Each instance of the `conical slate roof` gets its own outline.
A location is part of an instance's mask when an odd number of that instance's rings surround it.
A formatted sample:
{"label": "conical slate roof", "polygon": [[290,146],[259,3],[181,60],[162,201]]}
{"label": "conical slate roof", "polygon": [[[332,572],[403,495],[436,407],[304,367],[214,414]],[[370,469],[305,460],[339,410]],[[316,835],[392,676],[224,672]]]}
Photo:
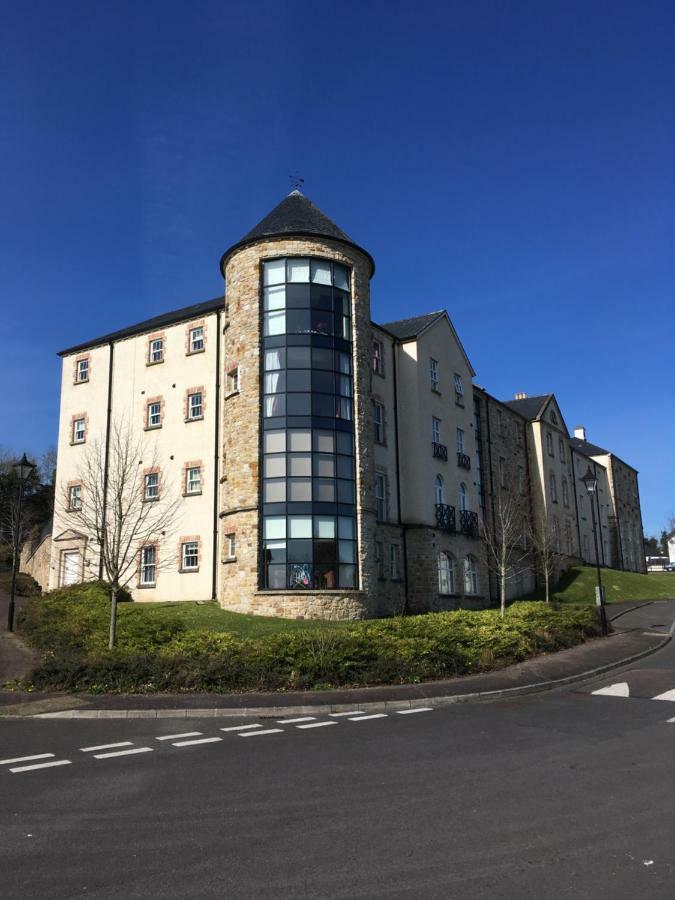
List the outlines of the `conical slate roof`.
{"label": "conical slate roof", "polygon": [[236,249],[264,238],[281,236],[312,237],[325,237],[337,240],[356,248],[366,255],[371,264],[371,277],[374,271],[374,262],[370,254],[358,245],[316,206],[298,190],[294,190],[287,196],[251,230],[239,241],[228,249],[221,259],[221,270],[224,275],[224,267],[229,257]]}

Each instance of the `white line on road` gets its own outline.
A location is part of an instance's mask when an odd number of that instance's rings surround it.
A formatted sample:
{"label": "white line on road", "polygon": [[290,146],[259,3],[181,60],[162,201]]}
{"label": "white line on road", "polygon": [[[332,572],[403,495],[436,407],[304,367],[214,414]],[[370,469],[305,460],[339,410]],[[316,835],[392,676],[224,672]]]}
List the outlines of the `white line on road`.
{"label": "white line on road", "polygon": [[603,695],[621,697],[629,697],[630,695],[629,686],[627,682],[618,682],[591,692],[594,695]]}
{"label": "white line on road", "polygon": [[356,710],[351,711],[334,713],[328,714],[333,718],[354,716],[363,715],[365,711]]}
{"label": "white line on road", "polygon": [[103,745],[91,746],[83,748],[79,748],[81,752],[91,752],[119,748],[119,747],[132,746],[134,742],[126,741],[121,742],[105,744]]}
{"label": "white line on road", "polygon": [[675,721],[675,717],[674,717],[667,720],[667,723],[674,723]]}
{"label": "white line on road", "polygon": [[226,732],[237,732],[246,730],[251,729],[255,729],[262,728],[262,724],[246,724],[248,725],[229,726],[231,727],[220,728],[221,731]]}
{"label": "white line on road", "polygon": [[132,749],[100,754],[95,754],[95,759],[102,759],[122,756],[143,753],[148,752],[152,752],[154,748],[148,747],[141,747]]}
{"label": "white line on road", "polygon": [[349,721],[357,722],[387,717],[387,714],[379,713],[380,714],[375,714],[360,716],[354,718],[350,718]]}
{"label": "white line on road", "polygon": [[297,723],[314,721],[316,717],[299,717],[297,718],[293,718],[287,719],[277,720],[278,724],[295,724]]}
{"label": "white line on road", "polygon": [[165,735],[154,738],[159,741],[173,740],[178,739],[200,736],[203,734],[200,732],[188,732],[179,734]]}
{"label": "white line on road", "polygon": [[177,747],[184,747],[202,744],[204,744],[223,741],[221,737],[209,737],[205,738],[202,738],[190,740],[179,741],[172,744],[172,746]]}
{"label": "white line on road", "polygon": [[266,729],[268,730],[254,731],[242,731],[237,735],[243,738],[253,736],[258,736],[279,733],[283,733],[283,729]]}
{"label": "white line on road", "polygon": [[652,698],[652,700],[675,701],[675,689],[667,691]]}
{"label": "white line on road", "polygon": [[68,760],[54,760],[49,762],[25,766],[19,767],[14,767],[10,769],[10,772],[15,773],[19,773],[52,767],[70,765],[72,761]]}
{"label": "white line on road", "polygon": [[0,760],[0,765],[7,765],[20,762],[26,762],[41,759],[52,758],[56,755],[52,753],[45,753],[29,756]]}
{"label": "white line on road", "polygon": [[331,721],[325,721],[321,722],[316,722],[311,724],[297,725],[296,727],[299,729],[306,729],[322,727],[333,725],[337,725],[338,723]]}
{"label": "white line on road", "polygon": [[411,708],[409,709],[401,710],[397,711],[398,714],[405,715],[433,711],[433,708]]}

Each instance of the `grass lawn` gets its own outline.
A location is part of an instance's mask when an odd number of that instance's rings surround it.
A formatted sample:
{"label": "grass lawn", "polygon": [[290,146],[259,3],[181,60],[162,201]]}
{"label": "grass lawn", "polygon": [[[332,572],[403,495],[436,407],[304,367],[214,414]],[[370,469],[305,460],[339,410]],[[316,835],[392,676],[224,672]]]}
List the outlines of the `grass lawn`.
{"label": "grass lawn", "polygon": [[[675,573],[656,573],[642,574],[603,568],[601,570],[606,602],[675,599]],[[552,598],[564,603],[595,603],[595,587],[597,583],[597,576],[595,567],[584,566],[572,568],[564,574],[552,594]],[[544,599],[538,591],[534,599]]]}
{"label": "grass lawn", "polygon": [[207,629],[213,632],[226,632],[241,638],[254,638],[274,633],[304,630],[308,628],[328,628],[343,627],[352,623],[345,621],[332,621],[312,619],[293,619],[257,616],[237,613],[221,609],[215,601],[210,601],[201,603],[183,601],[174,603],[145,604],[123,603],[118,608],[120,617],[140,617],[149,624],[178,618],[188,630]]}

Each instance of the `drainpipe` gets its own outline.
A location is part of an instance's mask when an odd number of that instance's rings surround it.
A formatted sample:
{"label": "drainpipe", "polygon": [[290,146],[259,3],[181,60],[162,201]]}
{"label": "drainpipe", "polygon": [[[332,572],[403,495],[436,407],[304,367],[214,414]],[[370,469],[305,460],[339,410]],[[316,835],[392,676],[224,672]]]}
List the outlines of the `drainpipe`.
{"label": "drainpipe", "polygon": [[409,593],[407,551],[407,529],[402,520],[401,507],[400,464],[398,420],[397,355],[397,344],[392,342],[393,364],[394,418],[395,456],[396,464],[397,510],[398,514],[397,519],[402,534],[403,554],[404,604],[403,613],[407,614],[409,610]]}
{"label": "drainpipe", "polygon": [[219,467],[220,457],[219,446],[220,424],[220,389],[221,381],[220,368],[221,344],[222,338],[220,322],[221,322],[219,308],[216,312],[216,352],[215,401],[216,418],[215,425],[215,439],[213,469],[213,489],[214,493],[213,506],[213,538],[212,561],[212,589],[211,600],[217,600],[218,559],[219,555],[218,545],[219,507]]}
{"label": "drainpipe", "polygon": [[108,377],[107,400],[106,431],[104,462],[102,508],[102,539],[100,551],[99,566],[99,580],[103,579],[104,570],[103,559],[103,544],[105,540],[106,532],[107,504],[107,496],[109,477],[109,460],[111,420],[112,410],[112,388],[113,376],[114,344],[111,340],[109,343],[109,372]]}

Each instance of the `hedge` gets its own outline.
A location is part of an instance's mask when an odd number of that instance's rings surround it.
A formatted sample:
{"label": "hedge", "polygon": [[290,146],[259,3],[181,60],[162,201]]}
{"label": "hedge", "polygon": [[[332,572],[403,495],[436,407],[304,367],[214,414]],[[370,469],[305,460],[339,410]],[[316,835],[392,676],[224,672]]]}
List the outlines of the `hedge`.
{"label": "hedge", "polygon": [[28,641],[45,652],[43,662],[29,678],[31,688],[97,692],[278,691],[392,683],[410,683],[491,670],[515,663],[534,655],[568,647],[600,634],[595,608],[569,605],[557,608],[536,602],[517,603],[508,608],[503,621],[496,610],[451,612],[357,622],[348,627],[282,632],[250,640],[204,630],[187,631],[182,621],[170,620],[152,626],[140,617],[119,617],[118,645],[112,652],[106,649],[109,602],[100,587],[84,585],[79,589],[52,593],[29,601],[18,625]]}

